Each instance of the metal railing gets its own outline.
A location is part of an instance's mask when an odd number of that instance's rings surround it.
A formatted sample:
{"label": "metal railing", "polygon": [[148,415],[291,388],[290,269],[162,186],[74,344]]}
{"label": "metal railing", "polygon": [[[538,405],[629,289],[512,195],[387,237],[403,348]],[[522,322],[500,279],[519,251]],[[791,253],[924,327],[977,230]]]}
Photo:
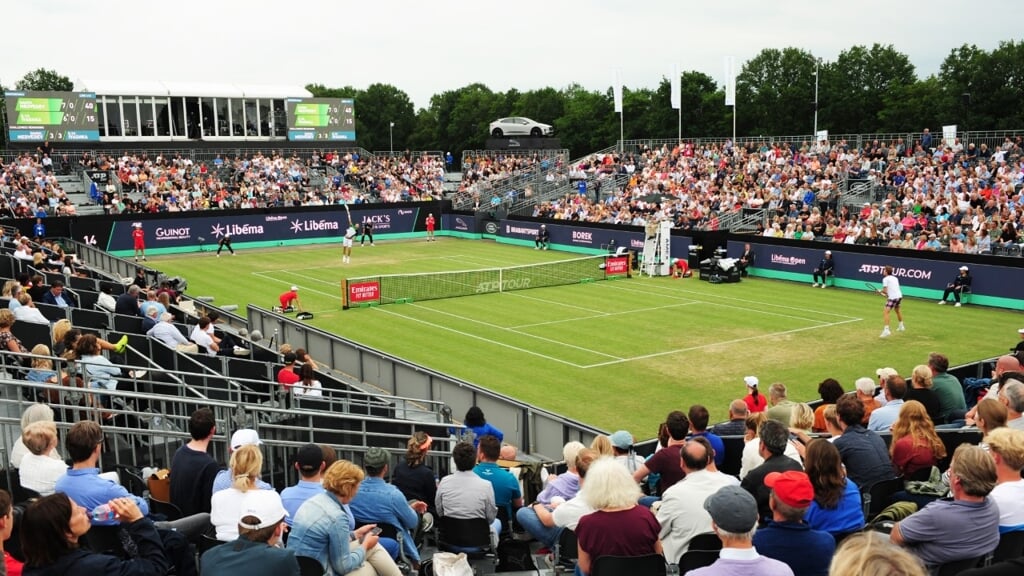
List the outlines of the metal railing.
{"label": "metal railing", "polygon": [[248,311],[250,330],[257,329],[266,334],[277,333],[285,341],[307,350],[313,357],[330,362],[336,371],[347,375],[363,385],[390,395],[443,403],[456,415],[460,415],[473,406],[479,406],[487,415],[488,421],[504,431],[506,440],[530,454],[552,456],[560,454],[565,443],[576,439],[587,445],[602,431],[598,429],[434,370],[414,364],[250,304]]}

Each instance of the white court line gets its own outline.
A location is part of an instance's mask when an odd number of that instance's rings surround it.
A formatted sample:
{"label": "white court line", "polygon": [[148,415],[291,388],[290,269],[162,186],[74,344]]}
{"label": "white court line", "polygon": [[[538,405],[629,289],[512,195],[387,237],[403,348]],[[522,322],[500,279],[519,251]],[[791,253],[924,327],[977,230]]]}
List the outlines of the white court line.
{"label": "white court line", "polygon": [[[261,272],[293,272],[311,270],[336,269],[343,270],[346,268],[342,265],[333,265],[329,266],[313,266],[309,267],[269,270],[265,270]],[[420,261],[427,260],[443,260],[457,257],[460,255],[450,256],[428,256],[408,258],[402,258],[402,262]]]}
{"label": "white court line", "polygon": [[417,304],[410,304],[410,306],[436,313],[445,315],[469,322],[480,324],[488,327],[514,333],[531,338],[544,341],[566,347],[576,349],[581,351],[614,359],[621,360],[621,357],[603,353],[597,351],[556,340],[519,331],[513,328],[503,326],[467,317],[462,316],[441,310],[427,307]]}
{"label": "white court line", "polygon": [[701,302],[692,301],[689,302],[639,309],[628,310],[608,313],[603,313],[588,317],[570,318],[530,324],[526,324],[510,327],[516,329],[579,321],[628,314],[653,311],[698,304]]}
{"label": "white court line", "polygon": [[581,365],[558,358],[519,347],[503,342],[468,333],[428,321],[419,319],[392,311],[379,307],[373,307],[371,310],[396,316],[408,320],[428,325],[430,327],[443,330],[499,346],[517,351],[576,368],[584,368]]}
{"label": "white court line", "polygon": [[513,296],[530,300],[552,304],[563,307],[572,308],[596,314],[604,314],[604,311],[577,306],[557,301],[528,296],[521,294],[517,291],[513,291],[509,292],[501,292],[502,295]]}
{"label": "white court line", "polygon": [[[850,319],[855,318],[847,315],[817,310],[809,310],[804,308],[751,300],[727,296],[716,296],[715,297],[720,299],[771,307],[802,312],[813,312],[817,314],[832,316],[839,318]],[[661,291],[653,292],[631,289],[629,290],[656,295],[664,295],[666,290],[670,293],[677,293],[694,294],[705,297],[710,296],[706,293],[690,290],[669,288],[648,284],[647,286]]]}
{"label": "white court line", "polygon": [[252,271],[251,274],[269,280],[291,286],[292,285],[298,286],[305,291],[319,294],[333,298],[339,297],[339,294],[333,294],[306,287],[302,284],[291,281],[283,280],[270,276],[265,273]]}
{"label": "white court line", "polygon": [[[779,312],[773,312],[759,309],[727,304],[707,300],[691,299],[690,300],[710,305],[735,309],[763,315],[777,316],[789,319],[796,319],[816,323],[823,326],[832,325],[823,320],[792,315]],[[611,286],[610,288],[633,292],[637,292],[654,296],[668,297],[670,295],[656,292],[651,292],[618,286]],[[849,319],[852,317],[832,314],[834,316]],[[785,308],[796,310],[796,308],[782,306]],[[752,302],[739,299],[734,299],[744,302]],[[673,298],[683,298],[681,297],[672,295]],[[801,312],[808,312],[804,308]]]}
{"label": "white court line", "polygon": [[856,318],[823,325],[805,327],[784,331],[741,338],[725,341],[715,342],[697,346],[655,353],[633,357],[620,360],[610,361],[583,366],[582,368],[587,369],[600,367],[638,360],[648,359],[662,356],[699,350],[716,346],[736,344],[741,342],[796,333],[804,331],[837,326],[849,323],[862,321],[862,318]]}

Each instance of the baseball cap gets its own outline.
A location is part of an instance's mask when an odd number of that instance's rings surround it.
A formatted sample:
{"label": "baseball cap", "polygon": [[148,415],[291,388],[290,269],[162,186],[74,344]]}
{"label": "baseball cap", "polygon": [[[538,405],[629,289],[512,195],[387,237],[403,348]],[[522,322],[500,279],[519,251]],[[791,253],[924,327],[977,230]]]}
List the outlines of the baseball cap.
{"label": "baseball cap", "polygon": [[[275,490],[249,490],[243,494],[241,504],[239,508],[239,518],[238,522],[241,527],[252,530],[260,530],[275,525],[289,515],[282,503],[280,495]],[[254,517],[257,521],[256,523],[243,523],[242,519],[248,516]]]}
{"label": "baseball cap", "polygon": [[379,469],[390,463],[390,454],[382,448],[376,447],[370,447],[364,455],[363,460],[364,467],[370,467]]}
{"label": "baseball cap", "polygon": [[617,448],[624,450],[629,449],[633,444],[633,437],[628,431],[620,430],[615,432],[609,437],[612,445]]}
{"label": "baseball cap", "polygon": [[898,373],[895,369],[888,367],[883,368],[876,369],[876,375],[881,378],[889,378],[887,377],[898,375]]}
{"label": "baseball cap", "polygon": [[1022,328],[1018,330],[1019,335],[1020,334],[1024,334],[1024,328]]}
{"label": "baseball cap", "polygon": [[789,506],[796,508],[804,508],[809,507],[814,498],[814,490],[807,474],[802,471],[787,471],[785,472],[771,472],[765,476],[764,483],[767,487],[772,488],[780,501]]}
{"label": "baseball cap", "polygon": [[826,250],[825,253],[825,255],[830,255],[833,253],[829,250]]}
{"label": "baseball cap", "polygon": [[961,271],[967,271],[970,269],[966,266],[962,266],[958,269]]}
{"label": "baseball cap", "polygon": [[262,443],[256,431],[252,429],[240,429],[235,431],[231,438],[230,446],[232,450],[236,450],[241,447],[247,445],[261,445]]}
{"label": "baseball cap", "polygon": [[292,291],[297,291],[298,289],[298,287],[294,285],[289,289]]}
{"label": "baseball cap", "polygon": [[753,529],[757,522],[758,516],[757,502],[751,494],[741,487],[729,485],[722,488],[707,498],[704,502],[704,508],[709,514],[716,525],[723,530],[735,534],[744,534]]}
{"label": "baseball cap", "polygon": [[323,462],[323,453],[321,449],[317,444],[309,443],[300,448],[295,457],[296,463],[301,470],[308,472],[318,470]]}
{"label": "baseball cap", "polygon": [[745,376],[744,379],[745,384],[750,387],[757,387],[759,383],[758,377],[754,376]]}

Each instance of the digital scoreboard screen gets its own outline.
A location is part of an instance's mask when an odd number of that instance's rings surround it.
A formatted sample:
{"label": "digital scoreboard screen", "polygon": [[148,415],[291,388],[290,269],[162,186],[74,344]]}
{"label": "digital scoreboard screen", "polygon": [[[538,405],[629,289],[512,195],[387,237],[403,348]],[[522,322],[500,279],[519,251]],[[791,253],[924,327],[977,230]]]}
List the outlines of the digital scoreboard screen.
{"label": "digital scoreboard screen", "polygon": [[8,131],[10,142],[26,142],[99,141],[99,133],[97,115],[97,103],[95,93],[80,92],[6,91],[5,97]]}
{"label": "digital scoreboard screen", "polygon": [[343,141],[354,142],[356,138],[354,119],[354,99],[305,98],[290,98],[285,101],[288,126],[288,140],[293,141]]}

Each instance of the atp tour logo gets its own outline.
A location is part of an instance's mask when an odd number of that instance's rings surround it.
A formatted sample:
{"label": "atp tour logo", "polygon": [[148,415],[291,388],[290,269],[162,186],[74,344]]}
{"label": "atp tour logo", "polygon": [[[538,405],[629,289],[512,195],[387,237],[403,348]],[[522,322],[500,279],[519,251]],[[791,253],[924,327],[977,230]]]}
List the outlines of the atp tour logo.
{"label": "atp tour logo", "polygon": [[[930,280],[933,271],[913,268],[894,267],[893,271],[893,275],[897,277],[904,278],[926,280]],[[881,275],[884,271],[884,266],[868,264],[864,264],[860,267],[859,272],[870,275]]]}
{"label": "atp tour logo", "polygon": [[531,282],[531,278],[520,278],[518,279],[510,279],[499,281],[485,281],[478,284],[475,291],[477,294],[495,292],[515,290],[526,289],[530,287]]}
{"label": "atp tour logo", "polygon": [[261,235],[265,232],[262,225],[258,225],[244,224],[245,225],[231,224],[223,225],[219,222],[211,227],[211,235],[218,239],[224,236],[233,236],[231,237],[242,236]]}

